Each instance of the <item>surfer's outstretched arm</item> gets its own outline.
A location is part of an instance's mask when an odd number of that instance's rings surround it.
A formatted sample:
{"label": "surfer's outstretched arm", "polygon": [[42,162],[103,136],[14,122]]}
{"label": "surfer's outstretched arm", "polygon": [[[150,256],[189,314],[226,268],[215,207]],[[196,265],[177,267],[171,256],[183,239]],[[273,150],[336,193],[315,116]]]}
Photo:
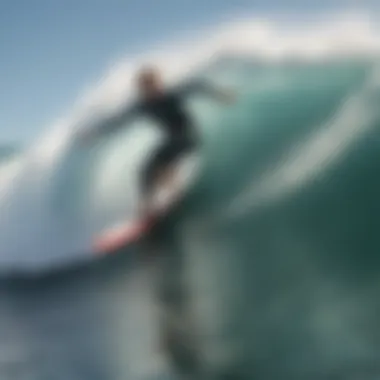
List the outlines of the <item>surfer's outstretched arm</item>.
{"label": "surfer's outstretched arm", "polygon": [[92,123],[79,133],[84,140],[90,140],[95,139],[104,135],[115,132],[120,129],[126,127],[130,123],[137,117],[140,112],[140,105],[135,104],[126,108],[120,112],[115,113],[105,118],[100,118]]}

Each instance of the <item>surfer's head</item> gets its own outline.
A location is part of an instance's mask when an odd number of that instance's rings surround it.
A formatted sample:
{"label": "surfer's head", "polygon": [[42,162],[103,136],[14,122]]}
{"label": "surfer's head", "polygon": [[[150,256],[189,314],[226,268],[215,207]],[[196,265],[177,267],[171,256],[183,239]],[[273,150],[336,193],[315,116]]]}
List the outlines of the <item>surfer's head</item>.
{"label": "surfer's head", "polygon": [[141,96],[146,97],[153,97],[161,93],[162,89],[162,81],[161,74],[158,69],[152,66],[145,66],[138,72],[137,77],[137,87],[139,92]]}

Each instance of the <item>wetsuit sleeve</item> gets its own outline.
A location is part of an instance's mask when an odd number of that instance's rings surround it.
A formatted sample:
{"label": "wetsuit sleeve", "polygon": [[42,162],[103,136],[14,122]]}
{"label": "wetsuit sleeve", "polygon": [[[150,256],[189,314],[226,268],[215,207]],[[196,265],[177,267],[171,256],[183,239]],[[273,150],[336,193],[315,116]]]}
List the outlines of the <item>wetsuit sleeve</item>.
{"label": "wetsuit sleeve", "polygon": [[137,117],[138,117],[143,110],[141,104],[133,104],[123,110],[105,118],[102,118],[96,121],[86,128],[88,133],[85,133],[85,137],[87,135],[94,137],[99,137],[107,134],[112,133],[127,126],[127,124],[133,121]]}
{"label": "wetsuit sleeve", "polygon": [[112,116],[107,118],[104,122],[104,126],[101,128],[108,132],[112,132],[118,130],[127,126],[127,124],[133,122],[134,119],[137,118],[142,111],[140,105],[135,104]]}

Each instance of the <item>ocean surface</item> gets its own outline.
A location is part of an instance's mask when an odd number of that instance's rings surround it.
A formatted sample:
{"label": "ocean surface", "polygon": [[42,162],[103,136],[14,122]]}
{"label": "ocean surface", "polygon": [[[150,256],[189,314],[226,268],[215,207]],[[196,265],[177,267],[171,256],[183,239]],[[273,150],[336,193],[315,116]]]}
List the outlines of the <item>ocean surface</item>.
{"label": "ocean surface", "polygon": [[[205,142],[203,150],[204,164],[198,181],[185,200],[148,240],[110,257],[95,257],[90,250],[91,237],[103,228],[135,212],[137,174],[160,137],[148,120],[138,120],[131,127],[102,140],[93,148],[79,146],[74,133],[62,136],[60,148],[49,149],[52,140],[46,139],[21,152],[0,154],[0,380],[102,380],[175,378],[182,371],[198,379],[380,379],[380,262],[379,213],[380,109],[380,67],[376,58],[335,58],[312,62],[297,60],[269,62],[237,56],[216,61],[196,74],[219,85],[233,88],[238,96],[237,102],[227,107],[200,95],[189,100],[188,106],[198,123]],[[164,331],[174,334],[173,343],[165,350],[159,333]]]}

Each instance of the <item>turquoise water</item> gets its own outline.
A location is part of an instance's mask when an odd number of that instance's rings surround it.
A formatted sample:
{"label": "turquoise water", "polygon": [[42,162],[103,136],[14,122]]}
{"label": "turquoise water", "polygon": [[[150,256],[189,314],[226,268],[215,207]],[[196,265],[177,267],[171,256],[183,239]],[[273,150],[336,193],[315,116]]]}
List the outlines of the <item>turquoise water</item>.
{"label": "turquoise water", "polygon": [[[89,151],[78,149],[74,137],[68,137],[66,147],[48,159],[41,159],[39,146],[25,156],[11,182],[3,181],[0,226],[1,270],[5,274],[43,270],[45,278],[2,279],[1,296],[0,352],[6,353],[0,366],[5,380],[17,373],[20,379],[110,379],[167,377],[161,361],[175,353],[174,368],[201,371],[211,378],[300,379],[350,378],[373,379],[378,376],[380,337],[378,333],[379,249],[377,214],[380,183],[378,179],[380,100],[379,73],[376,61],[340,60],[315,64],[295,63],[264,64],[239,59],[211,66],[203,75],[217,83],[232,86],[239,95],[237,103],[227,108],[201,97],[189,100],[189,105],[203,131],[205,142],[205,165],[199,181],[181,207],[152,236],[153,247],[139,246],[103,260],[93,260],[88,249],[91,235],[105,225],[134,210],[136,170],[158,139],[144,120],[144,130],[131,133],[124,131]],[[176,347],[157,354],[157,304],[179,318],[182,328],[189,320],[194,326],[180,337]],[[177,348],[195,334],[199,337],[195,349],[201,360],[192,362],[193,351],[181,351]],[[141,262],[138,255],[143,249],[153,257],[150,265]],[[164,288],[155,276],[162,269],[168,284]],[[157,291],[165,289],[166,299],[157,302]],[[58,269],[79,264],[75,269]]]}

